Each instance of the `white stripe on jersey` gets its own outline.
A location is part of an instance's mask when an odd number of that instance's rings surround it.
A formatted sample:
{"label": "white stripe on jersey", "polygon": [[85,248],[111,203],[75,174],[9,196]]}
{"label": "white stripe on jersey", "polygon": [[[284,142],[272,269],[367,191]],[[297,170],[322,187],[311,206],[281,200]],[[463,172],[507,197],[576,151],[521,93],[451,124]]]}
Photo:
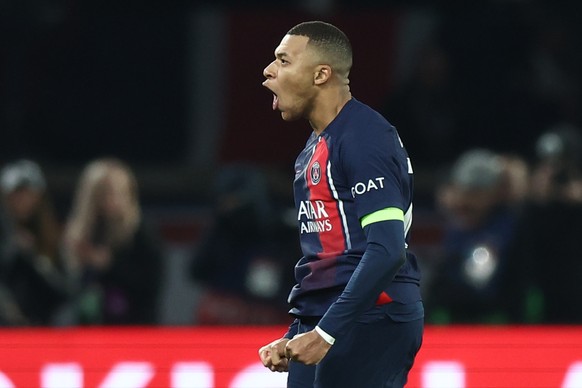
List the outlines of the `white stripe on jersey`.
{"label": "white stripe on jersey", "polygon": [[351,241],[347,222],[347,218],[344,210],[343,201],[340,200],[331,175],[331,161],[328,160],[327,169],[328,181],[334,198],[338,201],[339,209],[345,233],[346,245],[347,249],[351,249]]}
{"label": "white stripe on jersey", "polygon": [[312,147],[311,154],[309,157],[307,164],[306,163],[304,173],[304,177],[306,184],[307,186],[308,184],[308,168],[310,164],[315,153],[317,146],[317,144],[320,140],[321,142],[321,137],[320,137],[315,145]]}
{"label": "white stripe on jersey", "polygon": [[[412,215],[413,207],[412,202],[404,215],[404,234],[405,238],[406,238],[410,230],[412,223]],[[408,246],[408,244],[406,244],[406,249]]]}

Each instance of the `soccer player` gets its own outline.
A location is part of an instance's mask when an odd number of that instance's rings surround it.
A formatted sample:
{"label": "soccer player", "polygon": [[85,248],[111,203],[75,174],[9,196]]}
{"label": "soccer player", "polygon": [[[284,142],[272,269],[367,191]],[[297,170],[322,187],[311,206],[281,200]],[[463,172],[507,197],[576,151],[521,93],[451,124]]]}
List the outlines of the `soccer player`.
{"label": "soccer player", "polygon": [[313,131],[295,164],[294,193],[301,247],[304,255],[295,267],[296,284],[289,294],[290,314],[296,318],[284,336],[261,348],[258,353],[264,365],[274,371],[288,371],[288,387],[345,388],[403,387],[422,341],[424,312],[419,289],[420,273],[414,255],[407,251],[407,241],[412,219],[413,172],[410,160],[395,128],[374,110],[351,96],[348,77],[352,63],[351,45],[345,34],[333,25],[318,21],[300,23],[288,31],[275,51],[275,58],[264,70],[264,86],[273,93],[272,109],[281,111],[282,120],[308,119]]}

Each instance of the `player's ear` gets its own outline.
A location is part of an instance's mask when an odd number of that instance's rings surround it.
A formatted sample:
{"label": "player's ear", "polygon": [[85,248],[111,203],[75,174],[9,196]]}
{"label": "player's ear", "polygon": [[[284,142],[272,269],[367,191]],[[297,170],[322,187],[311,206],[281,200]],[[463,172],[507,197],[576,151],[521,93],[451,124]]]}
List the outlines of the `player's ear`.
{"label": "player's ear", "polygon": [[318,65],[314,74],[314,84],[316,85],[320,85],[326,82],[330,79],[332,74],[332,70],[330,66],[328,65]]}

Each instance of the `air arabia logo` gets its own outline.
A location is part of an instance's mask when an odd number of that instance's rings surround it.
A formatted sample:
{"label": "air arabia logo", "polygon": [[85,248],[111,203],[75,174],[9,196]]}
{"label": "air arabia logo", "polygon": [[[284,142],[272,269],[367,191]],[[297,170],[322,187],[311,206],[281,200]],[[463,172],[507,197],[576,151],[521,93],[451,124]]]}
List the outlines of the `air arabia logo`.
{"label": "air arabia logo", "polygon": [[310,175],[311,181],[313,185],[317,185],[320,182],[321,178],[321,167],[318,161],[315,161],[312,166],[310,170]]}

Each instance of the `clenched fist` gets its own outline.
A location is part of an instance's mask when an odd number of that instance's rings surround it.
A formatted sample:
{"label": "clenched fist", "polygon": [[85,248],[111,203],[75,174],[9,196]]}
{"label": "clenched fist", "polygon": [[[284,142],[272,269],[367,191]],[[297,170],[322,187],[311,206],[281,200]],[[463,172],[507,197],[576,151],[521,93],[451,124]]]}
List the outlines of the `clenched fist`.
{"label": "clenched fist", "polygon": [[266,345],[259,349],[259,356],[264,366],[270,369],[271,371],[284,372],[288,371],[288,359],[285,352],[287,343],[289,342],[289,338],[282,338],[269,343],[271,344]]}
{"label": "clenched fist", "polygon": [[285,348],[285,355],[287,359],[299,362],[308,365],[316,365],[323,359],[331,347],[332,346],[321,337],[317,331],[313,330],[305,333],[296,335],[293,339],[287,342]]}

